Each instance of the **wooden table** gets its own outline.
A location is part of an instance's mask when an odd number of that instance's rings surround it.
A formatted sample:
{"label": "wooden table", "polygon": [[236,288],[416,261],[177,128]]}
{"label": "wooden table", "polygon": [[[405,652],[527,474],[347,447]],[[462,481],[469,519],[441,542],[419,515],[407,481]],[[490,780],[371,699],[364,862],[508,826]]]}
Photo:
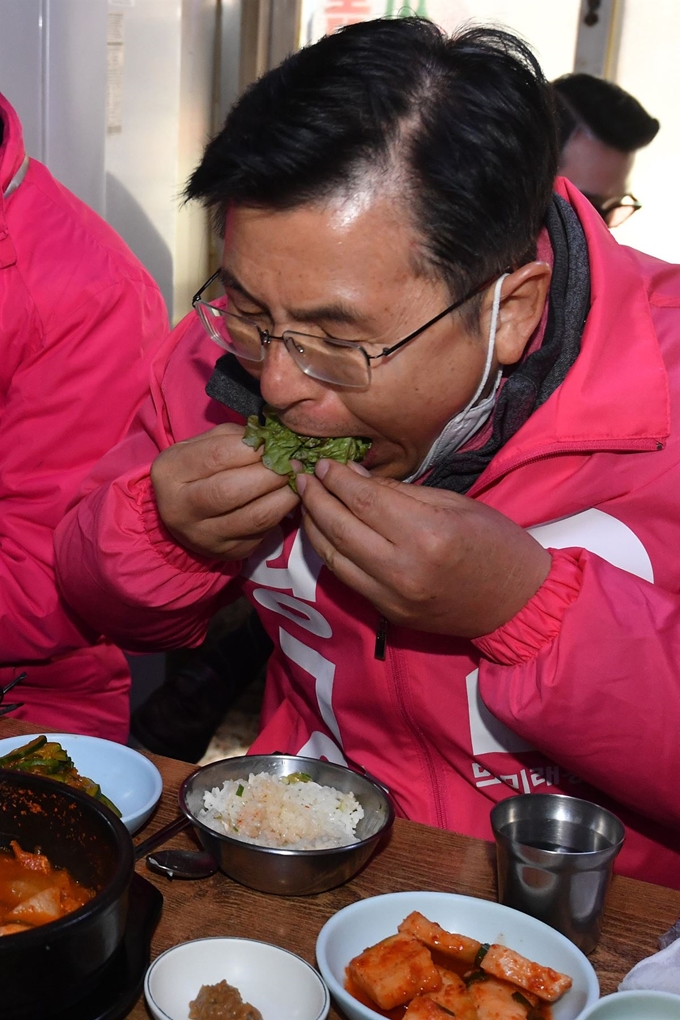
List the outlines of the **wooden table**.
{"label": "wooden table", "polygon": [[[258,939],[283,946],[315,964],[315,941],[321,927],[334,912],[359,899],[387,892],[424,889],[465,894],[490,899],[496,899],[493,844],[399,819],[387,847],[372,859],[360,875],[342,887],[313,897],[293,898],[267,896],[239,885],[220,873],[205,881],[171,881],[149,872],[142,860],[136,870],[164,893],[163,913],[152,942],[152,957],[182,941],[209,936],[232,936]],[[637,961],[658,950],[658,937],[680,917],[680,891],[615,876],[609,893],[601,940],[591,959],[599,978],[602,995],[614,991],[622,977]],[[178,788],[193,767],[179,761],[149,754],[162,773],[165,792],[154,816],[134,839],[139,842],[176,816]],[[0,736],[36,732],[35,725],[1,718]],[[129,1014],[130,1020],[148,1020],[149,1016],[142,997]],[[186,831],[171,841],[167,847],[196,846]],[[332,1005],[330,1013],[331,1020],[341,1020],[342,1015]]]}

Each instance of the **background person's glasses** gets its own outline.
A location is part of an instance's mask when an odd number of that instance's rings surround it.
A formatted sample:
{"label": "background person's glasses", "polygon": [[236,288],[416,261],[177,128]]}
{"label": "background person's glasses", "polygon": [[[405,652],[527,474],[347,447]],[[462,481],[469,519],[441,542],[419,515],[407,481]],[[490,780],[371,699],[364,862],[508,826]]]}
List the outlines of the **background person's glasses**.
{"label": "background person's glasses", "polygon": [[621,196],[605,199],[600,196],[584,193],[586,197],[599,213],[611,229],[620,225],[641,208],[641,204],[630,192]]}
{"label": "background person's glasses", "polygon": [[266,347],[274,340],[282,342],[297,365],[304,373],[323,382],[339,386],[363,388],[369,385],[371,376],[371,362],[392,354],[488,287],[497,277],[486,280],[403,339],[375,355],[370,355],[358,343],[287,330],[279,336],[261,328],[255,321],[230,312],[225,307],[202,300],[202,295],[220,275],[219,269],[193,297],[192,304],[212,340],[238,358],[257,363],[264,361]]}

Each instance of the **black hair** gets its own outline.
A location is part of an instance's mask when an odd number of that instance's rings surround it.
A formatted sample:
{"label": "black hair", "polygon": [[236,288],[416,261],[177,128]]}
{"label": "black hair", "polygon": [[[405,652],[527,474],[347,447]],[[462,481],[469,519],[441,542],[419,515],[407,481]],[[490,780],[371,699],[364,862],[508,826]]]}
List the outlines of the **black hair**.
{"label": "black hair", "polygon": [[585,73],[563,75],[552,83],[556,96],[560,152],[578,127],[583,124],[603,143],[624,153],[631,153],[649,144],[655,138],[660,126],[659,121],[651,116],[633,96],[616,84]]}
{"label": "black hair", "polygon": [[216,226],[221,230],[230,203],[283,210],[353,192],[363,180],[396,174],[406,209],[422,239],[422,261],[447,281],[454,297],[509,267],[531,259],[550,198],[557,167],[557,147],[552,93],[531,50],[513,34],[495,28],[469,27],[451,38],[425,18],[378,19],[351,25],[297,52],[248,88],[229,113],[223,129],[209,144],[185,191],[186,198],[202,200],[214,212]]}

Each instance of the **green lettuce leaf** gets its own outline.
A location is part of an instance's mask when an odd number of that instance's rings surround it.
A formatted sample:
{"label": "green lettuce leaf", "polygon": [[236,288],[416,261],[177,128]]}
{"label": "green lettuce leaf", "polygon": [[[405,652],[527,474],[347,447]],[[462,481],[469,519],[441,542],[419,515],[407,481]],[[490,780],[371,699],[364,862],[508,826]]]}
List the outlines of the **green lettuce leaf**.
{"label": "green lettuce leaf", "polygon": [[351,461],[361,461],[371,447],[371,440],[354,437],[313,437],[300,435],[293,432],[281,423],[271,409],[264,407],[265,424],[261,425],[256,415],[248,418],[243,442],[257,450],[264,445],[262,463],[277,474],[288,475],[291,488],[296,492],[295,473],[290,462],[293,458],[301,463],[305,473],[313,473],[316,463],[323,458],[332,459],[345,464]]}

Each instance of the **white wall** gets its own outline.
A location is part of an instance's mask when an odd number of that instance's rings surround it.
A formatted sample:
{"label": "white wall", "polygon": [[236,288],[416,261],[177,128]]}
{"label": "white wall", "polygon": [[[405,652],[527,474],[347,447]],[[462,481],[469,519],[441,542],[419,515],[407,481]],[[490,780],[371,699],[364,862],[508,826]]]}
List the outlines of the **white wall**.
{"label": "white wall", "polygon": [[105,148],[106,192],[106,218],[121,233],[159,282],[175,322],[189,310],[191,297],[208,275],[209,237],[207,218],[200,206],[182,206],[181,192],[189,175],[200,160],[204,146],[212,131],[214,54],[217,25],[217,0],[137,0],[134,5],[109,0],[109,13],[121,16],[124,22],[123,83],[119,130],[109,126]]}
{"label": "white wall", "polygon": [[59,180],[105,218],[119,232],[157,280],[175,321],[188,311],[191,297],[208,275],[209,235],[206,214],[198,207],[181,207],[181,192],[212,131],[218,0],[0,0],[0,87],[18,111],[23,124],[28,154],[44,162]]}
{"label": "white wall", "polygon": [[97,0],[28,0],[0,0],[0,88],[18,112],[23,124],[25,143],[28,154],[47,164],[57,178],[101,215],[105,213],[104,157],[105,125],[102,113],[106,100],[106,1]]}
{"label": "white wall", "polygon": [[632,190],[644,207],[614,232],[619,241],[669,261],[680,262],[680,206],[676,200],[677,187],[680,180],[680,120],[677,97],[680,92],[680,3],[675,0],[625,0],[622,36],[615,81],[635,96],[661,124],[659,134],[648,147],[638,152],[631,178]]}

